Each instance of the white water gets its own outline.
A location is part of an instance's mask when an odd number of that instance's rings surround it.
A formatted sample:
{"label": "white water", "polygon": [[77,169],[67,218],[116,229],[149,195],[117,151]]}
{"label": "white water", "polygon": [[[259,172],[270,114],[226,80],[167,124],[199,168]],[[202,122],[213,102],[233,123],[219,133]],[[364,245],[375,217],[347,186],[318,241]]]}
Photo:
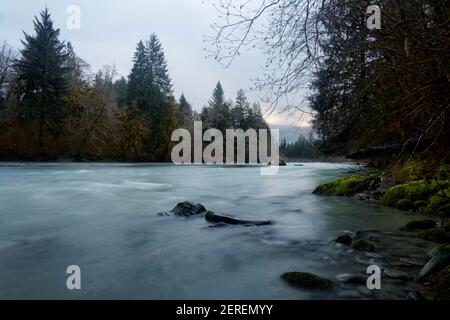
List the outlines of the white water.
{"label": "white water", "polygon": [[[372,256],[353,252],[347,247],[334,244],[332,240],[345,230],[368,229],[394,231],[413,218],[395,210],[351,199],[315,196],[311,193],[318,184],[331,178],[344,175],[352,166],[347,164],[306,163],[302,166],[283,166],[276,176],[261,176],[259,167],[179,167],[167,165],[112,164],[0,164],[0,298],[40,299],[45,298],[79,299],[137,298],[150,299],[295,299],[344,297],[350,291],[340,288],[328,293],[299,290],[284,283],[279,277],[285,271],[309,271],[332,280],[340,273],[364,272]],[[254,227],[241,226],[210,228],[202,217],[181,218],[156,216],[157,212],[169,210],[179,202],[186,200],[199,202],[218,213],[224,213],[243,218],[272,220],[274,225]],[[81,266],[82,291],[69,291],[66,287],[66,267],[73,264]],[[360,298],[405,298],[407,289],[389,285],[389,290],[361,293]],[[400,237],[403,244],[397,248],[398,257],[404,252],[422,256],[428,248],[427,243],[416,243]],[[400,242],[392,240],[390,246],[395,247]]]}

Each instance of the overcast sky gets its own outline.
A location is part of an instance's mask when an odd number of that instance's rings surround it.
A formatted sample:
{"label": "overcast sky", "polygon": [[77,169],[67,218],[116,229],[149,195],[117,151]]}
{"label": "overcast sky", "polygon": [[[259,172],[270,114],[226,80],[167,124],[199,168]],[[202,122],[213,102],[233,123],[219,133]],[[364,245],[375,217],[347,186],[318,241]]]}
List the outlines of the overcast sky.
{"label": "overcast sky", "polygon": [[[34,34],[32,20],[43,8],[48,7],[56,26],[61,29],[61,39],[71,42],[77,54],[91,65],[93,72],[105,65],[115,65],[120,76],[127,76],[131,68],[131,60],[138,40],[146,40],[152,32],[157,34],[163,46],[168,63],[170,75],[174,85],[174,93],[178,99],[182,91],[196,110],[200,110],[206,104],[217,81],[221,81],[227,97],[234,98],[239,87],[247,91],[252,85],[251,79],[260,76],[264,58],[256,51],[242,54],[229,68],[225,69],[212,59],[206,59],[204,49],[208,44],[204,42],[204,35],[211,35],[210,25],[217,20],[217,12],[209,1],[195,0],[62,0],[0,0],[0,41],[6,40],[12,47],[21,48],[22,31]],[[69,15],[66,10],[72,5],[77,5],[81,10],[81,26],[79,30],[66,28]],[[273,124],[296,124],[295,118],[275,114],[266,120]],[[258,93],[249,91],[248,95],[251,101],[258,101]]]}

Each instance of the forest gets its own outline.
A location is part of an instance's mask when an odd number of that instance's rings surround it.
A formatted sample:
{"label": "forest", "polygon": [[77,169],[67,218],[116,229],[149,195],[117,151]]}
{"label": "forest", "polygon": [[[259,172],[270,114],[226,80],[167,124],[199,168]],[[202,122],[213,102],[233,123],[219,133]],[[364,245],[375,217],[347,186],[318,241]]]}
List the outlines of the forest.
{"label": "forest", "polygon": [[59,29],[54,26],[49,11],[45,8],[34,21],[34,34],[24,33],[23,48],[17,52],[4,42],[0,50],[0,158],[4,160],[78,160],[157,161],[170,161],[171,135],[177,127],[192,130],[193,120],[203,120],[203,129],[216,128],[224,132],[228,128],[268,128],[258,104],[249,102],[243,90],[238,91],[235,101],[226,98],[221,83],[217,83],[208,104],[199,113],[195,112],[183,93],[177,101],[173,95],[172,84],[162,45],[155,34],[151,34],[147,40],[138,42],[132,59],[133,66],[128,77],[117,77],[115,66],[106,66],[96,72],[91,72],[89,64],[76,54],[72,44],[59,39]]}
{"label": "forest", "polygon": [[[254,82],[254,88],[267,93],[267,99],[273,111],[281,107],[313,118],[313,127],[319,139],[320,150],[323,154],[342,155],[360,159],[372,159],[374,163],[382,166],[397,161],[403,162],[414,159],[448,161],[450,92],[449,73],[450,66],[449,15],[448,0],[407,0],[359,1],[345,0],[309,1],[271,0],[262,2],[254,1],[241,1],[217,5],[221,18],[213,26],[215,33],[209,38],[211,45],[210,56],[225,66],[231,65],[245,49],[258,50],[266,56],[265,74]],[[380,28],[369,28],[367,9],[376,4],[380,10]],[[283,98],[301,90],[308,90],[307,103],[291,102],[285,105]]]}

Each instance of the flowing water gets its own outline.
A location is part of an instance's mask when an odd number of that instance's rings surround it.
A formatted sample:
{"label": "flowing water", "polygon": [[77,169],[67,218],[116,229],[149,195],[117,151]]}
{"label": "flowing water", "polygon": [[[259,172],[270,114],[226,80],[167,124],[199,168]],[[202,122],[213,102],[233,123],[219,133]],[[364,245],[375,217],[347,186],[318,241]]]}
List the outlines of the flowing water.
{"label": "flowing water", "polygon": [[[0,165],[0,298],[40,299],[45,298],[76,299],[226,299],[391,298],[404,299],[412,283],[386,279],[381,290],[370,291],[364,286],[352,287],[338,286],[330,292],[300,290],[289,286],[279,277],[285,271],[309,271],[335,281],[337,275],[343,273],[365,273],[368,265],[377,263],[417,272],[430,245],[400,232],[398,228],[414,217],[396,210],[348,198],[322,197],[311,193],[318,184],[334,177],[343,176],[354,167],[350,164],[306,163],[302,166],[281,167],[277,176],[262,176],[258,167],[187,166],[128,164],[6,164]],[[158,217],[157,212],[171,210],[177,203],[185,200],[199,202],[218,213],[224,213],[243,218],[272,220],[274,224],[266,226],[236,226],[213,228],[201,217]],[[346,246],[336,244],[331,240],[346,230],[369,230],[383,255],[355,252]],[[67,290],[66,285],[66,267],[77,264],[81,269],[81,290]],[[415,256],[416,261],[401,261]]]}

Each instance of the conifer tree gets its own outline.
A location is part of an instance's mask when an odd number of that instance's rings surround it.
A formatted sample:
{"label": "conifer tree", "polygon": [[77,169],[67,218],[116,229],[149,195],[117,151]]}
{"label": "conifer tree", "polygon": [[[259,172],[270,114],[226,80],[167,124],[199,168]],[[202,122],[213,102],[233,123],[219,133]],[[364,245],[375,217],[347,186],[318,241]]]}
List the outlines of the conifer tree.
{"label": "conifer tree", "polygon": [[179,100],[179,104],[180,110],[186,119],[191,119],[193,115],[192,107],[185,97],[184,94],[181,94],[181,96]]}
{"label": "conifer tree", "polygon": [[25,39],[22,43],[24,47],[20,52],[20,59],[15,62],[20,90],[19,98],[22,111],[22,117],[28,122],[35,125],[37,130],[37,141],[39,146],[42,147],[48,131],[55,139],[60,135],[65,121],[64,98],[66,91],[66,76],[69,70],[66,64],[67,57],[65,43],[59,39],[59,29],[55,29],[47,8],[40,13],[40,18],[35,18],[34,23],[35,35],[31,35],[24,32]]}

